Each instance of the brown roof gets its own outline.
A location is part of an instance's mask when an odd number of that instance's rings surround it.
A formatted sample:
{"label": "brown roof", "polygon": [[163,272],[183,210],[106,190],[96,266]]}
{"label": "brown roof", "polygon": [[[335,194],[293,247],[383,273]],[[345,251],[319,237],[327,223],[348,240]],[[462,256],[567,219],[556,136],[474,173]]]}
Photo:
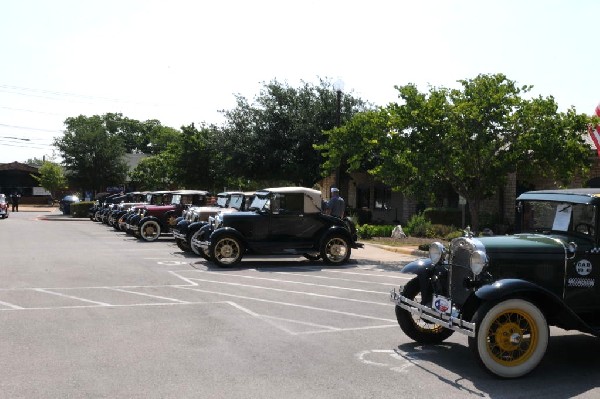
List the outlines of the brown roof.
{"label": "brown roof", "polygon": [[38,172],[38,168],[25,164],[21,163],[14,161],[16,162],[8,163],[0,163],[0,171],[7,170],[15,170],[36,173]]}

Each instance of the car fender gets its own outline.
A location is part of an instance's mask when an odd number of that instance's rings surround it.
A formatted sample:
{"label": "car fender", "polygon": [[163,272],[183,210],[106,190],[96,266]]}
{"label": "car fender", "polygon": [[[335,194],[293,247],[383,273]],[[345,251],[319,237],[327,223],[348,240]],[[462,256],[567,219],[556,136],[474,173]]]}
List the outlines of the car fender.
{"label": "car fender", "polygon": [[148,216],[144,217],[136,224],[141,227],[142,225],[148,221],[154,221],[158,223],[163,230],[164,226],[158,218],[154,216]]}
{"label": "car fender", "polygon": [[187,227],[187,233],[186,233],[188,238],[191,239],[192,235],[203,227],[209,224],[205,221],[198,221],[200,222],[196,222],[190,223]]}
{"label": "car fender", "polygon": [[[246,245],[246,241],[241,233],[237,230],[233,228],[229,227],[222,227],[213,231],[211,235],[210,236],[210,241],[212,242],[217,240],[223,236],[225,235],[229,235],[233,236],[239,240]],[[210,225],[207,225],[203,227],[210,227]]]}
{"label": "car fender", "polygon": [[420,258],[405,265],[401,270],[402,273],[413,274],[418,274],[424,271],[432,269],[434,266],[430,258]]}
{"label": "car fender", "polygon": [[332,226],[326,230],[320,237],[319,244],[317,248],[321,248],[324,242],[330,235],[335,234],[339,234],[346,238],[349,244],[352,248],[356,248],[356,244],[347,228],[340,226]]}
{"label": "car fender", "polygon": [[191,223],[188,221],[184,219],[182,220],[180,220],[174,227],[174,229],[178,231],[182,234],[187,234],[189,227]]}
{"label": "car fender", "polygon": [[544,314],[546,318],[551,319],[549,324],[554,325],[567,329],[575,329],[593,334],[598,336],[598,331],[592,328],[578,316],[563,302],[561,298],[554,293],[538,285],[526,280],[518,279],[500,279],[491,284],[484,285],[477,289],[467,300],[462,308],[462,317],[468,320],[470,320],[480,306],[485,302],[497,302],[511,298],[520,298],[528,300],[535,304]]}

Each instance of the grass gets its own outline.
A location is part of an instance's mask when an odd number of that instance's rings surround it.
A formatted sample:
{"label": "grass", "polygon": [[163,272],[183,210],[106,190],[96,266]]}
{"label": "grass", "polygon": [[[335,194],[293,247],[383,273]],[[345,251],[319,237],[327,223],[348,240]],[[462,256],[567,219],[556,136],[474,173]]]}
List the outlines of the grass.
{"label": "grass", "polygon": [[377,244],[393,246],[418,246],[424,244],[429,244],[436,241],[443,241],[443,239],[437,238],[432,238],[410,237],[400,239],[385,237],[374,237],[370,239],[359,239],[361,242]]}

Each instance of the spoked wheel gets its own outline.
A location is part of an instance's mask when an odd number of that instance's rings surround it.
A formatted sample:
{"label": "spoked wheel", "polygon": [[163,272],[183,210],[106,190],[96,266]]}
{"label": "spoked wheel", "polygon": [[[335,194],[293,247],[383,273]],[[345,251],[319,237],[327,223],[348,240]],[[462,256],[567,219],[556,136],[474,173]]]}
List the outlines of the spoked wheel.
{"label": "spoked wheel", "polygon": [[232,236],[222,236],[213,243],[211,241],[210,251],[211,259],[220,266],[223,267],[231,266],[237,263],[242,259],[243,253],[243,244],[236,238]]}
{"label": "spoked wheel", "polygon": [[351,248],[346,238],[340,235],[336,234],[332,234],[325,239],[322,246],[321,251],[321,256],[325,263],[337,265],[346,263],[350,257],[351,253]]}
{"label": "spoked wheel", "polygon": [[[422,319],[397,305],[395,310],[398,323],[403,332],[409,337],[415,341],[422,344],[438,344],[442,342],[452,335],[454,331]],[[420,286],[418,277],[415,277],[406,284],[401,295],[415,301],[420,303]]]}
{"label": "spoked wheel", "polygon": [[158,239],[161,233],[161,228],[159,223],[153,220],[150,220],[143,223],[140,227],[140,235],[143,240],[150,242],[154,241]]}
{"label": "spoked wheel", "polygon": [[546,350],[549,338],[549,328],[545,317],[538,307],[528,301],[518,298],[513,298],[498,303],[485,305],[476,312],[474,319],[477,327],[476,338],[469,337],[469,346],[478,358],[482,366],[491,373],[502,378],[513,378],[520,377],[532,371],[542,359]]}
{"label": "spoked wheel", "polygon": [[198,246],[194,244],[194,240],[199,240],[201,241],[203,237],[202,238],[202,234],[205,234],[199,230],[195,232],[194,233],[190,241],[190,245],[191,249],[195,254],[200,256],[204,258],[206,260],[211,260],[210,257],[210,252],[207,250],[205,250]]}

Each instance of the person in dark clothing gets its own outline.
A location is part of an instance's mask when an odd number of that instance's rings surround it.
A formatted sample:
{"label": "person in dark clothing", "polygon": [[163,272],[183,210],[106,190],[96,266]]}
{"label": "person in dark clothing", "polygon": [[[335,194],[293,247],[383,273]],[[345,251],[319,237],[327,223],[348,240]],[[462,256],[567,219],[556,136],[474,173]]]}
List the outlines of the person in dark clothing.
{"label": "person in dark clothing", "polygon": [[339,195],[339,189],[334,187],[331,190],[331,198],[327,204],[327,209],[326,213],[339,218],[343,218],[345,213],[345,201]]}
{"label": "person in dark clothing", "polygon": [[12,211],[15,212],[15,208],[17,213],[18,211],[18,210],[20,195],[17,193],[15,192],[11,195]]}

